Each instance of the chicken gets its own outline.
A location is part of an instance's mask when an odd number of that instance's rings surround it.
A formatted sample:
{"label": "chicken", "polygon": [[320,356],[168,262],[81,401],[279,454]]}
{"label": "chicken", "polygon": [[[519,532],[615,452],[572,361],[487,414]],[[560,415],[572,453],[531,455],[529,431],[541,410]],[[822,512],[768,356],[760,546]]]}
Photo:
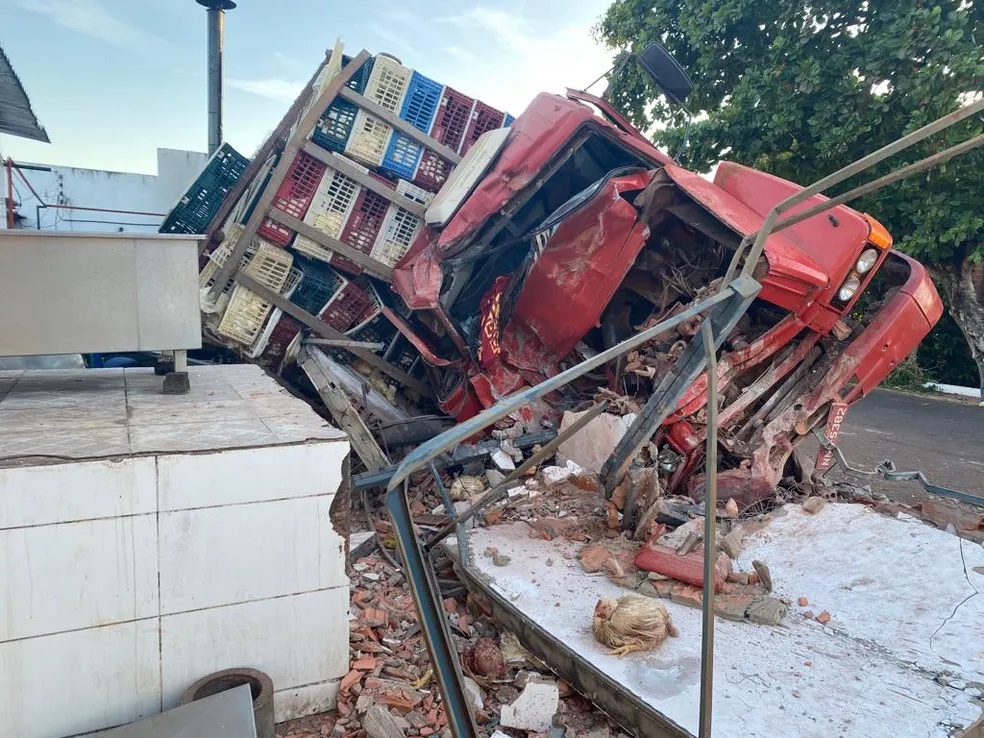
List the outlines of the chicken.
{"label": "chicken", "polygon": [[622,657],[631,652],[651,649],[664,641],[668,636],[675,637],[679,635],[665,606],[657,600],[639,594],[627,594],[615,599],[600,599],[595,606],[592,629],[596,639],[601,643],[612,648],[612,655]]}

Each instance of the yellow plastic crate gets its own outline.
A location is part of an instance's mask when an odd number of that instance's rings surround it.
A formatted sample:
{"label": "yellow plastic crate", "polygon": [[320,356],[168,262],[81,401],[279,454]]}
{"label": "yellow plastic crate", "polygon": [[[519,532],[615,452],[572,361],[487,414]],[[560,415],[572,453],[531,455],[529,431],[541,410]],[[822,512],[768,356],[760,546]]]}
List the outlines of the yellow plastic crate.
{"label": "yellow plastic crate", "polygon": [[408,89],[413,70],[403,66],[395,59],[385,54],[378,54],[375,58],[370,76],[363,95],[393,113],[398,115]]}
{"label": "yellow plastic crate", "polygon": [[390,126],[364,111],[360,110],[356,118],[351,135],[346,145],[345,153],[353,158],[372,166],[378,166],[383,159],[392,130]]}
{"label": "yellow plastic crate", "polygon": [[253,292],[236,283],[222,318],[217,328],[218,333],[228,338],[250,347],[256,340],[273,308],[272,304]]}
{"label": "yellow plastic crate", "polygon": [[286,283],[293,263],[293,256],[286,250],[269,244],[260,240],[258,248],[255,255],[243,269],[244,273],[275,292],[280,292]]}

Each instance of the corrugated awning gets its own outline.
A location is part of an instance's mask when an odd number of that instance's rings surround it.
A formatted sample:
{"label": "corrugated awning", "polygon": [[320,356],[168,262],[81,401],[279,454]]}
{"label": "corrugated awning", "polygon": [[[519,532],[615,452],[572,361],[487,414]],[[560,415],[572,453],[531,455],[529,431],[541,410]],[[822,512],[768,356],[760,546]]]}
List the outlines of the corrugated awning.
{"label": "corrugated awning", "polygon": [[0,133],[6,133],[16,136],[50,143],[48,135],[39,122],[31,107],[30,101],[8,58],[0,46]]}

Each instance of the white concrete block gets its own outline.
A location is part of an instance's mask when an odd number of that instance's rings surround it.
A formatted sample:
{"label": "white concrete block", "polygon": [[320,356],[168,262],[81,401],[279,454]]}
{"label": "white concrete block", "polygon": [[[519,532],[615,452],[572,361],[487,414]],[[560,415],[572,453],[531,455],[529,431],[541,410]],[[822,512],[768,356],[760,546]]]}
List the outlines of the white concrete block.
{"label": "white concrete block", "polygon": [[342,677],[348,670],[348,627],[347,614],[349,590],[347,586],[318,592],[166,616],[161,618],[161,641],[164,709],[176,706],[182,692],[199,678],[222,669],[241,667],[257,668],[269,674],[277,691],[321,683]]}
{"label": "white concrete block", "polygon": [[339,680],[332,680],[323,683],[294,688],[275,692],[274,706],[275,710],[275,721],[279,723],[288,720],[292,720],[310,715],[326,712],[335,709],[340,685]]}
{"label": "white concrete block", "polygon": [[21,738],[59,738],[135,721],[161,711],[158,619],[154,619],[4,643],[0,647],[0,735]]}
{"label": "white concrete block", "polygon": [[0,471],[0,529],[150,513],[156,510],[156,461],[152,458],[126,458],[74,463],[5,468]]}
{"label": "white concrete block", "polygon": [[229,450],[208,454],[163,456],[159,458],[160,510],[168,511],[327,494],[334,494],[341,482],[343,461],[348,452],[348,444],[339,442]]}
{"label": "white concrete block", "polygon": [[162,614],[172,614],[196,609],[312,591],[347,584],[343,555],[338,552],[344,541],[334,530],[328,515],[329,498],[309,497],[298,499],[162,513],[160,517],[160,585]]}
{"label": "white concrete block", "polygon": [[0,531],[0,594],[4,603],[0,623],[0,642],[157,616],[159,612],[157,570],[157,526],[155,516],[145,515]]}

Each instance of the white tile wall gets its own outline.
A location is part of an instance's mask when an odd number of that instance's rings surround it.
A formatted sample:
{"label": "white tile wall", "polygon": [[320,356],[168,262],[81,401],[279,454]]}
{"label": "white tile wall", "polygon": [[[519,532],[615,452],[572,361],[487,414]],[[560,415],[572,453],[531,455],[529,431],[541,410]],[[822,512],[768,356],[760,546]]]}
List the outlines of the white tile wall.
{"label": "white tile wall", "polygon": [[165,513],[160,514],[160,582],[162,615],[317,590],[346,583],[343,557],[322,554],[323,547],[335,552],[341,538],[335,533],[318,496],[297,499]]}
{"label": "white tile wall", "polygon": [[[348,661],[348,584],[344,569],[343,540],[330,521],[330,507],[340,483],[348,443],[303,404],[286,395],[256,366],[194,369],[191,397],[164,399],[151,372],[97,372],[3,375],[0,390],[0,738],[63,738],[123,724],[172,706],[191,682],[223,668],[248,665],[268,672],[274,680],[278,720],[332,708]],[[2,466],[9,455],[91,456],[67,463]],[[310,444],[285,445],[312,437]]]}
{"label": "white tile wall", "polygon": [[327,678],[341,678],[348,670],[348,586],[293,596],[165,616],[161,618],[162,682],[165,708],[175,706],[183,691],[201,676],[226,668],[247,667],[260,669],[271,677],[276,691],[323,682]]}
{"label": "white tile wall", "polygon": [[335,709],[339,690],[339,680],[332,680],[327,682],[290,689],[275,691],[274,705],[276,722],[281,722]]}
{"label": "white tile wall", "polygon": [[4,590],[14,596],[5,597],[0,626],[0,642],[9,640],[158,616],[157,521],[153,514],[0,531],[0,578]]}
{"label": "white tile wall", "polygon": [[161,708],[158,619],[146,620],[0,644],[0,735],[19,738],[58,738],[130,722],[159,712]]}
{"label": "white tile wall", "polygon": [[207,455],[168,455],[159,458],[159,503],[161,511],[168,511],[316,495],[333,494],[339,487],[342,471],[341,458],[333,444],[298,444],[300,445],[227,450]]}
{"label": "white tile wall", "polygon": [[84,462],[7,468],[0,471],[0,529],[149,513],[156,512],[157,483],[154,458],[125,458]]}

